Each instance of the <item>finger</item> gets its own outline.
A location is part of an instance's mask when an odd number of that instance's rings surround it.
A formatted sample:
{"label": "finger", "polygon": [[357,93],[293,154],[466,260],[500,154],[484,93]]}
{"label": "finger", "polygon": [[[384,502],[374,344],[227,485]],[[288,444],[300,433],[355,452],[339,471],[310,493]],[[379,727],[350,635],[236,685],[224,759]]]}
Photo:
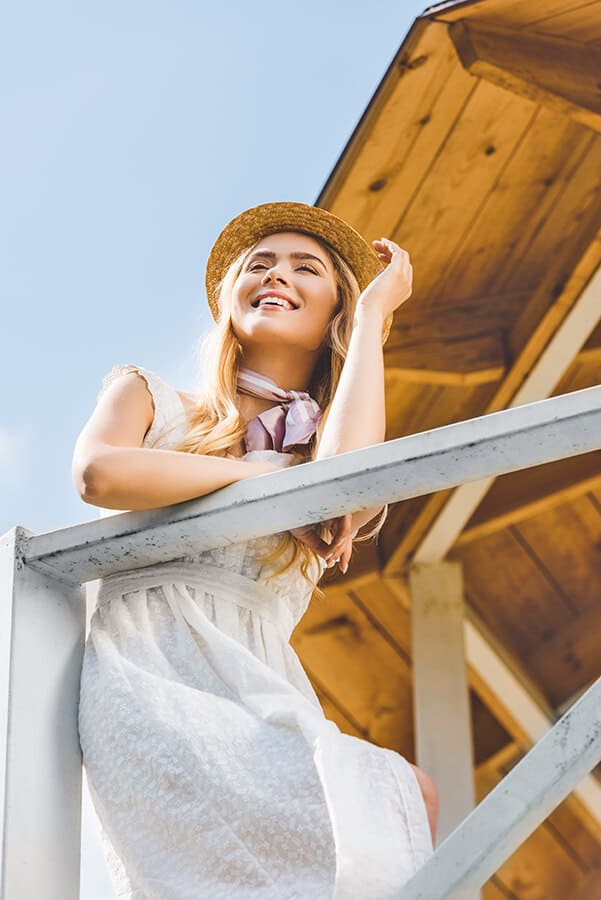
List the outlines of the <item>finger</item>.
{"label": "finger", "polygon": [[352,535],[349,535],[337,548],[326,557],[327,562],[335,562],[340,560],[344,557],[346,557],[347,561],[350,560],[350,556],[352,552]]}
{"label": "finger", "polygon": [[340,533],[337,535],[329,546],[329,556],[338,556],[346,544],[352,537],[352,517],[349,513],[340,524]]}
{"label": "finger", "polygon": [[378,244],[380,251],[386,251],[391,254],[392,259],[405,263],[409,263],[410,257],[408,251],[401,247],[397,243],[386,238],[382,238],[380,242],[373,242]]}
{"label": "finger", "polygon": [[348,571],[352,550],[352,543],[351,546],[347,547],[341,555],[339,562],[340,571],[344,574]]}

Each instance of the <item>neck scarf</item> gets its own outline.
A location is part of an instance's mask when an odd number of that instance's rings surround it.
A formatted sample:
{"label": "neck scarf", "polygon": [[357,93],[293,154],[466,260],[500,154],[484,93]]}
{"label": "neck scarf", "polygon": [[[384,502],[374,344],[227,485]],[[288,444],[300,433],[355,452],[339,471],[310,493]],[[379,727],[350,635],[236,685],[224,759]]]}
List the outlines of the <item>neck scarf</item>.
{"label": "neck scarf", "polygon": [[307,392],[286,391],[276,385],[271,378],[249,369],[241,368],[238,375],[237,389],[242,393],[257,397],[279,401],[278,405],[270,408],[257,416],[248,423],[244,441],[247,452],[254,450],[271,449],[282,452],[295,445],[308,443],[315,431],[322,412],[316,401]]}

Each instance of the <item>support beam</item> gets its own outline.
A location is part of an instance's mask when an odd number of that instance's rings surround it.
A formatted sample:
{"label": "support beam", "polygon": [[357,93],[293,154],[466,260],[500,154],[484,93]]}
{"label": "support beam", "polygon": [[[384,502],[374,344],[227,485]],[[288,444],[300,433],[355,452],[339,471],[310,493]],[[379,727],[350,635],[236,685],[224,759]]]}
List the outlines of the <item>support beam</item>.
{"label": "support beam", "polygon": [[[512,737],[517,745],[525,751],[537,742],[551,727],[556,717],[552,709],[520,666],[501,645],[496,645],[494,636],[489,633],[474,610],[467,605],[464,620],[464,642],[468,671],[469,684]],[[601,838],[601,784],[593,774],[588,774],[581,780],[574,792],[585,811],[592,830]],[[410,599],[401,579],[397,577],[384,577],[386,585],[406,610],[410,614]]]}
{"label": "support beam", "polygon": [[409,572],[411,602],[411,634],[415,732],[417,763],[435,782],[439,792],[440,806],[437,840],[438,844],[460,823],[473,808],[475,803],[474,760],[471,715],[464,643],[464,603],[461,564],[446,562],[431,566],[415,566]]}
{"label": "support beam", "polygon": [[601,679],[599,679],[489,794],[448,837],[398,894],[398,900],[461,900],[485,883],[526,839],[601,760]]}
{"label": "support beam", "polygon": [[18,526],[0,538],[0,582],[3,588],[0,609],[0,815],[1,821],[0,900],[35,898],[51,900],[78,900],[79,896],[82,762],[77,729],[79,686],[84,644],[85,598],[83,590],[44,575],[22,564],[21,543],[31,534]]}
{"label": "support beam", "polygon": [[448,26],[449,34],[462,66],[474,76],[484,78],[499,86],[539,103],[544,103],[597,131],[601,131],[601,95],[599,91],[599,73],[601,69],[601,48],[569,39],[489,24],[461,20]]}

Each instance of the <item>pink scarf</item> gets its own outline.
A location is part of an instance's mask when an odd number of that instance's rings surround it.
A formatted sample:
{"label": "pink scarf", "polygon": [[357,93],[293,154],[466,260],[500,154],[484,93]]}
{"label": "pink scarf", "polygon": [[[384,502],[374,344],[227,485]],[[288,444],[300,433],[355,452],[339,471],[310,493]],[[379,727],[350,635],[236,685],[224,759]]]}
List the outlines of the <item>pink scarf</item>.
{"label": "pink scarf", "polygon": [[322,412],[316,401],[307,392],[286,391],[277,386],[273,379],[249,369],[240,368],[237,385],[241,393],[272,400],[279,401],[278,405],[270,408],[257,416],[248,423],[244,441],[247,452],[254,450],[272,449],[282,452],[295,445],[308,443],[315,431]]}

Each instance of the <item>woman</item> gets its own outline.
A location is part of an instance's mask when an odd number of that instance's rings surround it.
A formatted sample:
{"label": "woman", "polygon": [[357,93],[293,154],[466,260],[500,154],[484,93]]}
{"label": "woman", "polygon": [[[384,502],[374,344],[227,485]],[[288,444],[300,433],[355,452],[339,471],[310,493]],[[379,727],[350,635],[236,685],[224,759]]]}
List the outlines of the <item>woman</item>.
{"label": "woman", "polygon": [[[79,724],[83,761],[116,894],[124,900],[230,900],[299,898],[382,900],[393,896],[432,852],[437,813],[436,789],[428,776],[397,753],[343,733],[327,718],[289,640],[327,566],[336,564],[346,573],[354,541],[376,535],[386,515],[386,506],[374,529],[359,539],[356,533],[382,511],[373,509],[102,579],[83,658]],[[411,295],[409,255],[391,240],[374,241],[374,250],[345,222],[324,210],[298,203],[269,203],[243,212],[225,227],[211,250],[206,275],[209,304],[217,323],[204,343],[204,375],[197,395],[182,395],[142,366],[118,365],[104,378],[96,409],[77,440],[73,463],[73,478],[82,498],[106,511],[157,508],[200,496],[236,481],[380,442],[385,438],[383,350],[394,310]]]}

